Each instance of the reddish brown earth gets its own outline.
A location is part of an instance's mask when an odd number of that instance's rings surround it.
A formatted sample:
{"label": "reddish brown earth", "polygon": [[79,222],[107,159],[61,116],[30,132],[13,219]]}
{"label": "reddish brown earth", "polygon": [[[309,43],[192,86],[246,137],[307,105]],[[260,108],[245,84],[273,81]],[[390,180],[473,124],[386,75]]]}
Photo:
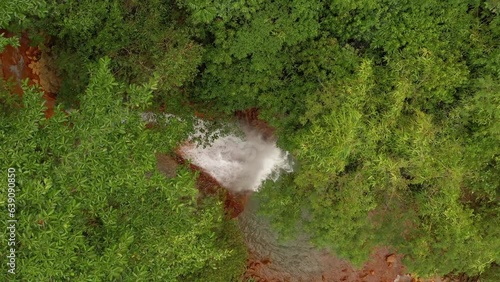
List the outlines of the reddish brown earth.
{"label": "reddish brown earth", "polygon": [[[41,51],[36,47],[30,46],[30,41],[25,33],[20,38],[20,45],[17,49],[8,45],[0,55],[0,61],[2,72],[2,76],[4,80],[9,80],[14,82],[14,86],[13,93],[22,96],[23,92],[21,84],[24,79],[28,79],[29,80],[28,84],[41,86],[41,80],[40,65],[35,63],[41,58]],[[49,92],[42,88],[44,92],[43,98],[45,99],[45,105],[48,107],[44,115],[48,118],[52,116],[55,103],[55,94]],[[0,30],[0,34],[4,32],[8,37],[12,36],[4,30]]]}
{"label": "reddish brown earth", "polygon": [[259,131],[266,140],[275,138],[275,129],[267,124],[268,123],[259,118],[259,110],[256,108],[252,108],[242,111],[237,111],[235,114],[236,118],[245,125],[249,127]]}
{"label": "reddish brown earth", "polygon": [[321,266],[323,273],[312,274],[308,277],[294,277],[290,274],[282,271],[277,271],[273,266],[273,262],[268,259],[259,259],[258,256],[250,252],[250,257],[247,263],[247,270],[244,277],[247,279],[253,278],[256,282],[268,282],[281,281],[321,282],[325,281],[338,282],[394,282],[400,274],[400,282],[412,282],[417,281],[409,276],[403,277],[406,272],[404,267],[401,262],[401,256],[393,254],[385,248],[379,248],[373,252],[368,262],[360,269],[356,269],[348,262],[335,257],[325,252],[322,256]]}

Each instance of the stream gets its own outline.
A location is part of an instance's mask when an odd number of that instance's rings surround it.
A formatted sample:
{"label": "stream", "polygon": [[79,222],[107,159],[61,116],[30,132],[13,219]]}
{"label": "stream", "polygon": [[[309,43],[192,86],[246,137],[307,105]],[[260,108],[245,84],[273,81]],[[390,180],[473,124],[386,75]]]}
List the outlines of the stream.
{"label": "stream", "polygon": [[[281,241],[276,231],[272,229],[271,224],[267,218],[258,214],[259,204],[258,197],[250,197],[242,213],[237,216],[239,225],[250,253],[250,258],[245,276],[256,281],[268,282],[275,281],[304,282],[327,281],[364,281],[368,282],[393,281],[400,281],[398,274],[404,274],[404,268],[400,261],[400,257],[393,254],[386,248],[375,249],[370,260],[362,269],[356,269],[348,262],[338,258],[325,250],[319,250],[310,243],[308,235],[304,233],[297,235],[292,241]],[[276,181],[282,173],[292,173],[294,164],[288,152],[284,151],[277,147],[275,139],[263,136],[262,131],[255,128],[246,123],[239,125],[239,131],[232,134],[223,134],[217,131],[210,133],[213,141],[203,145],[196,141],[208,134],[203,121],[199,121],[195,128],[195,132],[188,141],[179,151],[183,158],[188,159],[197,167],[215,179],[225,188],[234,194],[247,194],[258,193],[260,187],[266,181]]]}

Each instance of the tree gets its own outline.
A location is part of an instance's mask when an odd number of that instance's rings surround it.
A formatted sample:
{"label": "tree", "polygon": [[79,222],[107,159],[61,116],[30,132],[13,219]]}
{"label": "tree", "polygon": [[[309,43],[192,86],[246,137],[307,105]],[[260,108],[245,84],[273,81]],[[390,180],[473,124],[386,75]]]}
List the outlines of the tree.
{"label": "tree", "polygon": [[155,0],[142,3],[138,1],[71,1],[62,3],[52,0],[46,4],[50,12],[46,18],[34,22],[34,28],[46,33],[50,38],[46,44],[55,60],[56,65],[62,84],[58,94],[59,101],[68,107],[76,107],[79,101],[78,94],[83,92],[88,82],[88,64],[104,56],[112,58],[110,66],[113,72],[120,80],[138,84],[144,83],[155,73],[159,76],[158,87],[153,96],[156,104],[164,103],[170,112],[182,114],[187,102],[182,90],[197,74],[204,48],[190,39],[190,29],[177,23],[181,21],[177,6],[168,1]]}
{"label": "tree", "polygon": [[[293,214],[293,221],[307,229],[318,246],[330,248],[335,253],[358,264],[365,261],[373,245],[389,245],[405,255],[405,262],[410,271],[422,276],[443,275],[450,273],[464,273],[473,276],[489,271],[500,259],[490,246],[498,246],[498,183],[499,125],[498,108],[498,70],[498,54],[492,39],[498,37],[497,18],[490,10],[458,1],[454,8],[444,9],[439,2],[428,1],[420,8],[409,2],[389,10],[393,2],[361,4],[356,1],[333,4],[326,14],[322,28],[339,39],[330,42],[340,42],[340,54],[345,54],[335,63],[353,66],[353,72],[322,72],[317,70],[335,70],[333,62],[326,68],[318,68],[329,49],[316,48],[306,66],[310,67],[305,74],[315,74],[322,78],[320,87],[297,98],[303,104],[293,109],[298,116],[289,124],[278,123],[279,126],[292,126],[283,144],[294,153],[299,164],[298,170],[285,186],[279,185],[282,196],[278,199],[269,198],[264,206],[264,212],[278,222],[291,222],[287,214]],[[263,197],[274,194],[269,187],[263,191]],[[356,54],[359,59],[349,58],[346,54]],[[303,48],[303,54],[314,51]]]}
{"label": "tree", "polygon": [[200,30],[195,36],[207,46],[204,58],[205,67],[202,73],[202,78],[196,85],[193,96],[194,101],[205,102],[209,101],[222,112],[228,113],[260,105],[264,109],[270,106],[275,112],[279,104],[278,99],[282,101],[275,92],[285,93],[294,87],[288,87],[288,74],[292,75],[293,63],[293,52],[291,48],[316,36],[319,28],[318,17],[322,4],[308,1],[298,0],[296,1],[274,1],[270,3],[263,1],[237,1],[230,3],[226,1],[179,1],[181,6],[188,10],[190,23]]}
{"label": "tree", "polygon": [[[89,81],[87,70],[81,67],[104,55],[112,56],[111,69],[120,78],[130,83],[143,84],[156,74],[157,81],[153,109],[163,104],[169,112],[191,115],[186,105],[227,117],[239,110],[257,106],[261,117],[275,127],[280,146],[292,152],[298,164],[296,172],[275,186],[267,185],[261,193],[264,212],[289,236],[297,226],[309,232],[314,242],[359,265],[365,260],[372,247],[378,245],[392,246],[404,255],[410,271],[422,276],[464,273],[489,277],[498,269],[499,227],[499,131],[500,24],[498,1],[392,1],[335,1],[331,2],[291,1],[158,1],[145,3],[108,1],[48,2],[48,18],[34,20],[34,26],[52,36],[52,51],[56,55],[63,80],[67,83],[61,91],[60,100],[84,91]],[[142,88],[111,84],[108,88],[116,90],[114,96],[82,96],[81,103],[95,107],[81,107],[79,113],[60,119],[74,127],[53,127],[87,137],[81,141],[78,135],[63,140],[77,140],[74,156],[69,149],[60,154],[76,164],[89,157],[106,160],[114,145],[125,150],[121,140],[150,140],[140,134],[127,135],[128,127],[134,119],[123,111],[145,104],[146,96],[136,95]],[[87,215],[93,194],[89,192],[81,201],[87,206],[81,213],[92,250],[104,250],[98,238],[119,238],[125,247],[131,235],[96,215]],[[47,152],[35,146],[27,153],[37,157],[41,174],[47,175],[49,162],[66,174],[80,176],[72,183],[86,183],[89,170],[67,165],[62,159],[51,159],[55,150]],[[193,248],[190,253],[181,252],[175,258],[192,264],[193,274],[181,266],[176,276],[186,280],[210,276],[199,268],[208,259],[201,249]],[[217,211],[198,224],[187,217],[179,222],[194,226],[182,240],[174,234],[178,248],[201,236],[208,226],[232,226],[217,223]],[[143,188],[132,194],[130,187],[122,191],[140,200],[146,190],[173,205],[182,204],[195,210],[214,208],[211,204],[198,206],[184,198],[177,203],[171,196]],[[180,136],[160,140],[152,130],[150,151],[180,141]],[[28,127],[15,129],[49,141],[42,133],[49,124],[39,127],[26,120]],[[124,159],[121,153],[115,166],[124,169],[126,162],[144,160],[127,150],[135,158]],[[159,246],[153,231],[150,237],[132,241]],[[137,250],[137,263],[157,257],[158,253],[140,255]],[[128,206],[129,217],[149,212]],[[154,226],[169,226],[169,218],[155,222]],[[113,198],[126,199],[119,190],[113,190]],[[113,107],[103,108],[99,100],[104,98]],[[95,167],[91,175],[103,177]],[[26,137],[21,141],[31,145],[33,140]],[[107,163],[95,162],[102,171]],[[60,144],[56,137],[47,144]],[[178,180],[188,181],[188,172]],[[118,169],[114,175],[127,177]],[[100,180],[95,187],[101,187],[106,180]],[[166,207],[158,203],[157,213]],[[88,93],[103,91],[98,87]],[[128,107],[118,107],[124,100]],[[208,238],[204,246],[212,247]],[[116,270],[123,266],[117,261]]]}
{"label": "tree", "polygon": [[[102,59],[94,66],[88,87],[82,97],[79,109],[66,114],[58,107],[53,117],[47,120],[43,114],[44,107],[39,90],[25,87],[22,109],[1,120],[1,167],[16,169],[16,214],[17,224],[16,256],[17,260],[16,279],[36,281],[64,280],[81,281],[90,279],[96,281],[122,280],[127,281],[143,281],[147,280],[176,281],[180,280],[205,281],[203,277],[215,277],[227,281],[239,277],[244,263],[246,251],[235,231],[235,222],[225,220],[221,203],[211,199],[200,200],[195,185],[195,175],[183,167],[174,178],[168,179],[157,171],[154,157],[157,152],[169,153],[188,135],[189,125],[173,120],[167,125],[155,130],[147,130],[138,111],[148,106],[157,82],[153,80],[142,86],[127,86],[116,81],[109,70],[110,59]],[[6,270],[6,264],[2,264],[2,277],[6,280],[11,278]],[[125,106],[116,93],[125,94],[129,97]],[[6,195],[2,194],[2,210],[6,209]],[[6,233],[2,232],[2,241],[6,242]],[[1,216],[6,223],[5,213]],[[3,247],[2,256],[6,255]]]}

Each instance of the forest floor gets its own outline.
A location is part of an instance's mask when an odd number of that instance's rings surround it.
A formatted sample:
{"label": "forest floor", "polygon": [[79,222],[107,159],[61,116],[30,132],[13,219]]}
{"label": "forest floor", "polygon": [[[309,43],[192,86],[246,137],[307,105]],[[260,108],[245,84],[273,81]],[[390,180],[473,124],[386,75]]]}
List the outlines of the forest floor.
{"label": "forest floor", "polygon": [[[401,282],[418,281],[406,275],[406,270],[401,261],[402,256],[391,252],[386,248],[379,248],[374,250],[368,262],[359,269],[354,268],[350,263],[327,253],[322,256],[321,267],[322,271],[308,277],[296,278],[285,272],[281,272],[276,266],[279,262],[274,262],[257,253],[253,250],[249,250],[249,258],[247,262],[247,269],[244,275],[244,279],[252,279],[257,282],[292,281],[314,282],[318,281],[367,282]],[[44,92],[44,98],[48,109],[45,114],[48,119],[53,115],[57,89],[60,82],[51,67],[50,58],[46,57],[39,49],[29,46],[29,40],[24,34],[21,38],[21,44],[19,48],[7,47],[0,55],[0,66],[4,80],[13,80],[14,84],[13,92],[22,96],[21,81],[29,78],[29,85],[39,85]],[[248,200],[251,195],[247,193],[234,194],[225,189],[212,177],[192,164],[191,169],[200,171],[197,186],[202,194],[219,194],[224,201],[227,214],[232,218],[236,218],[243,211]],[[274,129],[258,118],[258,112],[255,108],[235,114],[239,119],[261,131],[266,138],[273,138]],[[185,163],[181,157],[171,157],[158,155],[157,158],[159,170],[170,176],[178,164]],[[438,282],[446,280],[438,279],[425,280]]]}

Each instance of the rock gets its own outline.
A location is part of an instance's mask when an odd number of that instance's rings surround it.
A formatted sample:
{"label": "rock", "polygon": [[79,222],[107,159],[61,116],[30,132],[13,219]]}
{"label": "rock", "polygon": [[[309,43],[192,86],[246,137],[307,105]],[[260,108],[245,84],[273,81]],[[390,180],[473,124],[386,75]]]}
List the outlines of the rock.
{"label": "rock", "polygon": [[391,264],[395,262],[396,262],[397,259],[395,254],[391,254],[387,256],[386,257],[386,262]]}
{"label": "rock", "polygon": [[393,281],[396,282],[412,282],[412,277],[410,275],[406,275],[400,276],[402,275],[397,275],[397,278]]}

